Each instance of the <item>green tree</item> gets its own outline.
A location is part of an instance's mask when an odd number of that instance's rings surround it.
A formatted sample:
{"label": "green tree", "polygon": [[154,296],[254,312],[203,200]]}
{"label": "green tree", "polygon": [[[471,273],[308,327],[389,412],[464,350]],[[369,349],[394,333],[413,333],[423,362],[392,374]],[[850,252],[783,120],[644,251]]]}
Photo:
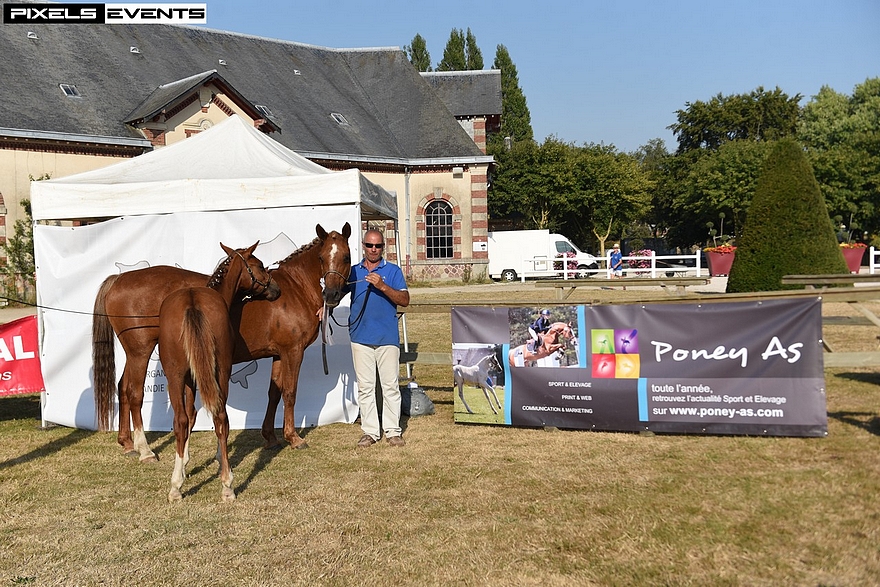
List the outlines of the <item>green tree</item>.
{"label": "green tree", "polygon": [[593,242],[603,243],[612,231],[619,233],[622,227],[647,213],[650,207],[650,181],[633,156],[616,152],[613,146],[593,145],[578,147],[550,136],[540,145],[530,141],[516,143],[499,157],[497,174],[489,200],[490,216],[510,218],[529,228],[545,228],[562,232],[586,249],[594,251]]}
{"label": "green tree", "polygon": [[637,159],[632,155],[617,152],[613,146],[591,144],[576,150],[574,164],[577,187],[569,207],[572,213],[565,218],[566,233],[581,244],[597,241],[598,245],[594,250],[604,257],[606,241],[613,235],[622,236],[626,226],[635,223],[642,223],[650,211],[652,182],[640,167]]}
{"label": "green tree", "polygon": [[726,96],[719,94],[707,102],[686,103],[686,109],[676,111],[678,122],[668,127],[677,136],[679,153],[697,149],[717,150],[725,142],[737,140],[764,141],[794,136],[797,130],[800,95],[790,97],[778,88],[771,92],[766,92],[762,86],[750,93]]}
{"label": "green tree", "polygon": [[750,93],[726,96],[719,94],[708,101],[687,102],[685,109],[677,111],[677,122],[669,127],[676,135],[678,146],[674,160],[666,165],[667,176],[656,184],[665,191],[661,196],[670,207],[662,209],[669,224],[667,239],[674,246],[685,247],[706,242],[708,222],[718,225],[719,215],[723,213],[734,226],[736,233],[740,230],[766,149],[764,145],[785,137],[793,137],[797,129],[800,96],[789,97],[778,88],[770,92],[759,87]]}
{"label": "green tree", "polygon": [[498,45],[493,67],[501,72],[502,111],[500,132],[488,138],[487,151],[496,157],[511,144],[533,141],[533,131],[531,126],[530,113],[525,95],[520,88],[517,69],[504,45]]}
{"label": "green tree", "polygon": [[[29,303],[34,303],[36,299],[35,284],[35,268],[32,211],[30,200],[22,199],[20,203],[24,210],[25,214],[24,218],[17,220],[14,225],[14,234],[2,245],[6,256],[6,263],[2,267],[2,272],[6,277],[5,290],[7,299],[18,300]],[[47,175],[39,179],[48,179]]]}
{"label": "green tree", "polygon": [[482,53],[477,44],[475,35],[472,33],[469,27],[466,34],[466,43],[465,47],[466,55],[466,70],[482,70],[484,67],[484,63]]}
{"label": "green tree", "polygon": [[435,70],[441,72],[456,71],[462,71],[467,69],[466,44],[464,32],[460,29],[453,28],[450,34],[450,37],[444,49],[443,58],[437,66]]}
{"label": "green tree", "polygon": [[416,34],[412,40],[411,44],[404,48],[406,54],[409,60],[416,68],[419,72],[428,72],[432,71],[430,54],[427,48],[426,41],[420,34]]}
{"label": "green tree", "polygon": [[503,152],[498,164],[489,201],[489,212],[491,216],[504,218],[519,219],[529,228],[560,230],[563,217],[571,210],[569,198],[576,188],[574,178],[571,153],[571,146],[554,138],[548,138],[541,146],[531,141],[516,142],[509,151]]}
{"label": "green tree", "polygon": [[794,139],[785,139],[778,142],[769,154],[760,176],[728,280],[727,292],[768,291],[797,286],[781,286],[781,279],[784,275],[801,274],[848,273],[847,266],[839,249],[833,226],[811,167],[801,146]]}
{"label": "green tree", "polygon": [[672,209],[674,197],[677,193],[673,180],[674,176],[672,168],[675,162],[674,156],[669,153],[663,140],[656,137],[640,148],[633,154],[642,171],[652,184],[650,214],[644,219],[652,230],[652,237],[666,234],[670,226],[674,224],[677,217],[673,215]]}
{"label": "green tree", "polygon": [[692,165],[685,186],[685,190],[674,202],[675,211],[690,218],[700,226],[705,226],[709,222],[716,222],[722,214],[729,220],[730,226],[729,232],[735,237],[739,236],[766,157],[774,143],[743,140],[725,142],[718,150],[705,155]]}
{"label": "green tree", "polygon": [[830,212],[832,216],[840,216],[849,227],[856,225],[871,233],[880,232],[880,78],[872,78],[856,86],[852,96],[838,93],[826,86],[804,107],[798,135],[805,147]]}

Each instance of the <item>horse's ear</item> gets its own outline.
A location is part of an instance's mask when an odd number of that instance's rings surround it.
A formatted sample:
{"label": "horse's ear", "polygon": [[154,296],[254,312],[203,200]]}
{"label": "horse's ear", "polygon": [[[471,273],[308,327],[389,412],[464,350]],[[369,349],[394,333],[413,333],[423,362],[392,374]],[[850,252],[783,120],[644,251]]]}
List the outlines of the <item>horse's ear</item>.
{"label": "horse's ear", "polygon": [[255,250],[258,246],[260,242],[259,240],[258,240],[246,250],[246,254],[252,257]]}
{"label": "horse's ear", "polygon": [[229,247],[228,247],[221,242],[220,243],[221,247],[227,255],[227,256],[231,256],[233,255],[235,251]]}
{"label": "horse's ear", "polygon": [[347,222],[346,222],[342,229],[342,233],[343,237],[347,240],[350,237],[351,233],[351,225]]}
{"label": "horse's ear", "polygon": [[317,224],[316,227],[316,231],[317,235],[322,241],[326,239],[328,235],[328,234],[323,227],[319,224]]}

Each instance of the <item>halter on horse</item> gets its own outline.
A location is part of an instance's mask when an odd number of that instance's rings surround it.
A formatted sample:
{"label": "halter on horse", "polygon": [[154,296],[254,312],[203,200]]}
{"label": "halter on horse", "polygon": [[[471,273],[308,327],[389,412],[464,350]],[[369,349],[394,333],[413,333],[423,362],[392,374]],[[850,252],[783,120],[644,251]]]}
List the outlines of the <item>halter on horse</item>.
{"label": "halter on horse", "polygon": [[168,380],[168,392],[174,415],[176,451],[168,501],[176,501],[182,498],[181,490],[189,457],[189,438],[195,423],[195,388],[197,384],[204,407],[212,416],[218,441],[217,458],[220,464],[221,498],[224,502],[236,499],[232,484],[233,476],[228,457],[228,443],[229,423],[226,408],[234,348],[235,334],[229,319],[229,308],[237,295],[259,289],[259,295],[268,300],[278,299],[280,291],[259,259],[252,255],[259,242],[246,249],[233,250],[220,243],[228,256],[208,282],[208,286],[179,289],[166,297],[159,310],[159,355]]}
{"label": "halter on horse", "polygon": [[490,397],[490,391],[500,411],[501,406],[490,378],[489,371],[501,369],[494,352],[483,357],[474,366],[466,366],[459,364],[453,366],[454,383],[458,388],[458,394],[465,408],[470,414],[474,413],[465,400],[462,386],[466,383],[482,389],[490,408],[496,415],[498,413]]}
{"label": "halter on horse", "polygon": [[[230,316],[237,333],[233,364],[272,356],[272,377],[268,393],[269,399],[261,432],[267,448],[280,445],[273,427],[279,400],[284,399],[284,437],[294,449],[307,446],[295,429],[294,410],[299,372],[305,349],[318,337],[318,310],[325,304],[335,308],[345,294],[351,259],[348,241],[352,228],[347,222],[340,232],[326,232],[320,225],[316,226],[317,238],[291,254],[269,273],[281,290],[281,296],[273,301],[255,300],[247,304],[233,303]],[[207,275],[168,266],[157,266],[107,277],[101,287],[95,300],[93,326],[93,359],[95,400],[100,429],[107,429],[113,409],[112,395],[117,388],[113,338],[117,336],[126,354],[124,372],[118,384],[119,406],[119,428],[117,440],[125,453],[138,455],[141,461],[156,460],[144,436],[141,412],[144,393],[144,381],[149,359],[158,339],[158,314],[162,301],[175,290],[187,287],[204,286],[208,279]]]}

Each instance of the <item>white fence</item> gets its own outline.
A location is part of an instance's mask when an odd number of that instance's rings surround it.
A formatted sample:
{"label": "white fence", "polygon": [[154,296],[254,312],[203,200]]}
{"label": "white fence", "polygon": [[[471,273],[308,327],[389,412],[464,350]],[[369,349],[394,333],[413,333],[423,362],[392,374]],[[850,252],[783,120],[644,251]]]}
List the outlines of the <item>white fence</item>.
{"label": "white fence", "polygon": [[[625,267],[623,271],[624,275],[629,276],[643,277],[682,276],[693,274],[697,277],[708,275],[708,269],[701,266],[701,255],[699,250],[696,254],[684,255],[656,255],[652,250],[650,256],[626,256],[622,257]],[[611,277],[610,260],[610,250],[606,262],[606,269],[598,271],[607,277]],[[633,267],[633,263],[645,266]]]}
{"label": "white fence", "polygon": [[[623,270],[625,275],[630,276],[656,277],[693,275],[700,277],[708,274],[708,268],[701,266],[701,255],[699,251],[689,255],[663,255],[639,256],[624,256],[623,261],[628,266],[631,261],[648,263],[646,267],[628,267]],[[561,277],[565,280],[585,276],[611,277],[610,262],[610,250],[606,258],[596,257],[597,262],[606,266],[587,270],[573,268],[555,269],[565,262],[574,262],[569,258],[551,258],[544,256],[523,259],[518,275],[521,281],[537,277]],[[869,250],[868,265],[870,274],[880,273],[880,251],[871,246]]]}
{"label": "white fence", "polygon": [[[699,250],[696,254],[674,255],[628,256],[622,257],[626,265],[632,261],[647,265],[643,267],[631,267],[623,270],[626,276],[654,277],[695,275],[699,277],[708,275],[708,269],[701,265],[701,256]],[[579,269],[571,267],[561,268],[569,263],[574,265],[575,259],[571,258],[539,256],[523,259],[518,276],[523,283],[527,278],[546,278],[559,277],[566,279],[597,276],[611,278],[610,260],[610,250],[606,258],[596,257],[596,261],[602,266],[595,269]]]}

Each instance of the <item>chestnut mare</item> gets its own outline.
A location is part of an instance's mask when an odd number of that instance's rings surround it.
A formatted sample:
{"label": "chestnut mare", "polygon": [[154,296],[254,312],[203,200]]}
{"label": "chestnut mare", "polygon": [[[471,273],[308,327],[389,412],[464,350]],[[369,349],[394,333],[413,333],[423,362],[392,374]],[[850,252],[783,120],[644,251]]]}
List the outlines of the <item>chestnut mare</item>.
{"label": "chestnut mare", "polygon": [[260,296],[270,301],[278,298],[281,290],[272,281],[262,262],[252,255],[259,242],[248,248],[235,250],[220,244],[228,256],[218,267],[206,286],[180,289],[167,296],[159,309],[159,356],[168,381],[169,398],[173,409],[176,452],[168,500],[174,502],[182,499],[181,489],[186,475],[185,469],[189,461],[189,438],[196,422],[195,391],[197,387],[205,408],[212,416],[218,441],[217,456],[221,485],[221,500],[227,502],[236,499],[232,484],[233,476],[228,458],[229,423],[226,408],[236,334],[229,319],[230,307],[238,294],[262,288]]}
{"label": "chestnut mare", "polygon": [[[273,358],[268,404],[261,432],[267,448],[279,446],[273,427],[279,400],[284,399],[283,437],[293,448],[305,448],[306,444],[295,430],[294,409],[299,373],[305,349],[317,338],[319,323],[318,312],[322,306],[335,307],[345,294],[351,262],[348,240],[352,228],[347,222],[340,232],[326,232],[320,225],[316,226],[317,238],[291,254],[269,273],[282,292],[275,301],[255,300],[245,304],[234,304],[230,316],[237,333],[233,363],[269,357]],[[117,388],[113,336],[117,336],[126,354],[124,370],[118,384],[119,404],[119,422],[118,441],[125,454],[138,455],[141,461],[157,460],[146,441],[141,413],[146,372],[150,356],[158,340],[158,314],[162,301],[176,289],[206,285],[208,275],[167,266],[157,266],[108,277],[100,287],[94,306],[93,333],[94,390],[99,429],[107,430],[113,409],[112,395]]]}
{"label": "chestnut mare", "polygon": [[517,359],[521,359],[527,367],[530,363],[549,356],[556,352],[565,348],[565,339],[571,340],[574,336],[571,325],[561,322],[554,322],[546,334],[541,335],[541,345],[533,350],[529,348],[529,344],[527,343],[511,349],[508,354],[509,365],[512,367],[516,366]]}

